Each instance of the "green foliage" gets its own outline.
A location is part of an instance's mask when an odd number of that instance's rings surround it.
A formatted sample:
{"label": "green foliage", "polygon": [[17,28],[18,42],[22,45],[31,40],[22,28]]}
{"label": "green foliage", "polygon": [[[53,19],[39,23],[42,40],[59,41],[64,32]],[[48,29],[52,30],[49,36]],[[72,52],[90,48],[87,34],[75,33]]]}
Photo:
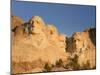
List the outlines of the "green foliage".
{"label": "green foliage", "polygon": [[59,67],[63,66],[63,62],[62,59],[59,59],[58,62],[57,60],[55,65],[58,67]]}
{"label": "green foliage", "polygon": [[76,70],[80,69],[80,65],[76,62],[71,61],[69,64],[70,65],[72,69]]}
{"label": "green foliage", "polygon": [[87,61],[84,65],[83,63],[83,66],[80,66],[78,63],[78,56],[76,55],[75,54],[74,58],[70,58],[69,60],[71,61],[64,66],[65,69],[69,69],[69,68],[73,70],[84,70],[95,69],[96,68],[95,65],[92,69],[90,66],[90,63],[88,59]]}
{"label": "green foliage", "polygon": [[74,58],[71,59],[72,62],[77,63],[78,61],[78,56],[76,55],[75,54]]}
{"label": "green foliage", "polygon": [[47,63],[45,63],[44,68],[44,72],[48,72],[51,71],[52,67]]}
{"label": "green foliage", "polygon": [[54,64],[50,65],[52,66],[52,68],[56,66]]}
{"label": "green foliage", "polygon": [[66,42],[66,47],[65,48],[66,52],[74,53],[73,52],[75,51],[71,49],[73,46],[73,38],[71,37],[66,37],[65,44]]}
{"label": "green foliage", "polygon": [[76,70],[80,69],[80,65],[78,63],[78,57],[79,56],[75,55],[74,58],[68,59],[71,61],[69,63],[65,65],[66,70],[67,69],[72,68],[70,69]]}

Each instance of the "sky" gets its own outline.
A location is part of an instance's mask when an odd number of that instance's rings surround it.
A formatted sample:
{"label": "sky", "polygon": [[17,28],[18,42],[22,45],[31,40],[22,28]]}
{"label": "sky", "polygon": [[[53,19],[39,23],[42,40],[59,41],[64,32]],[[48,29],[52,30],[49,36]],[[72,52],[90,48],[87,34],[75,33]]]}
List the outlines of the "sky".
{"label": "sky", "polygon": [[51,3],[31,2],[17,1],[13,0],[12,3],[11,11],[13,15],[15,15],[20,17],[26,21],[26,22],[33,16],[41,16],[45,22],[45,23],[50,24],[51,24],[55,25],[59,32],[65,34],[66,36],[70,36],[74,33],[72,32],[79,32],[83,31],[88,28],[92,27],[96,27],[96,6],[84,5],[79,5],[65,4]]}

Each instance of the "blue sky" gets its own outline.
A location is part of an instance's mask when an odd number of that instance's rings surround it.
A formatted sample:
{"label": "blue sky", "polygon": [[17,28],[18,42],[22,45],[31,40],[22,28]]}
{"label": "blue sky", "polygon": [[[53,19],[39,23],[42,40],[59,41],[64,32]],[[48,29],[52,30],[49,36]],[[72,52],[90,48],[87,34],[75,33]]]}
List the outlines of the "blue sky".
{"label": "blue sky", "polygon": [[46,23],[51,24],[53,24],[57,27],[58,31],[68,36],[70,36],[74,33],[73,32],[83,31],[87,28],[94,27],[96,26],[96,8],[95,6],[81,5],[64,4],[48,3],[31,2],[25,2],[15,1],[13,0],[12,5],[11,11],[13,15],[19,16],[20,17],[26,21],[27,21],[33,16],[37,15],[42,17]]}

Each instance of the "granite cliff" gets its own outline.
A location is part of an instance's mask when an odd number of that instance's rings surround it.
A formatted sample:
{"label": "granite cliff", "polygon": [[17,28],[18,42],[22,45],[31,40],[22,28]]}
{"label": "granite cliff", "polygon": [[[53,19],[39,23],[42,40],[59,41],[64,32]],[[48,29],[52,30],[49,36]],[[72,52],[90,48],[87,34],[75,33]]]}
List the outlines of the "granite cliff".
{"label": "granite cliff", "polygon": [[[90,69],[95,68],[96,64],[95,62],[96,60],[95,56],[96,44],[96,30],[95,28],[91,28],[86,30],[82,32],[76,32],[69,38],[63,34],[58,32],[57,28],[52,24],[46,24],[43,19],[39,16],[34,16],[27,22],[24,21],[20,18],[16,16],[12,16],[12,72],[13,74],[20,73],[38,72],[49,71],[56,71],[69,70],[84,69],[84,65],[86,67],[87,63],[89,68]],[[71,59],[77,59],[77,62],[76,60],[74,61]],[[78,65],[80,66],[73,66],[73,64],[74,62],[74,65]],[[78,56],[77,57],[77,58],[74,57]],[[73,68],[76,67],[78,68]],[[50,70],[45,70],[48,69]],[[73,62],[71,62],[72,60]],[[71,63],[71,66],[70,64]]]}

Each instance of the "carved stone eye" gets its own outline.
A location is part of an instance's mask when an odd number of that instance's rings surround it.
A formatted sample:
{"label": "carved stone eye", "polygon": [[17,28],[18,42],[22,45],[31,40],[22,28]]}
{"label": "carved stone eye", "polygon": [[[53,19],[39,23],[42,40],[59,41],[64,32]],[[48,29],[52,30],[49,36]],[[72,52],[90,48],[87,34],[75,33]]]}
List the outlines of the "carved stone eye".
{"label": "carved stone eye", "polygon": [[72,40],[73,42],[77,42],[76,41],[73,37]]}
{"label": "carved stone eye", "polygon": [[32,26],[34,23],[34,21],[32,21]]}
{"label": "carved stone eye", "polygon": [[17,25],[16,27],[12,29],[12,32],[15,32],[18,27]]}
{"label": "carved stone eye", "polygon": [[51,30],[50,32],[51,36],[53,33]]}
{"label": "carved stone eye", "polygon": [[81,40],[79,39],[74,39],[73,42],[79,42]]}
{"label": "carved stone eye", "polygon": [[77,41],[80,41],[80,39],[77,39]]}
{"label": "carved stone eye", "polygon": [[39,21],[35,21],[38,23],[39,25]]}

